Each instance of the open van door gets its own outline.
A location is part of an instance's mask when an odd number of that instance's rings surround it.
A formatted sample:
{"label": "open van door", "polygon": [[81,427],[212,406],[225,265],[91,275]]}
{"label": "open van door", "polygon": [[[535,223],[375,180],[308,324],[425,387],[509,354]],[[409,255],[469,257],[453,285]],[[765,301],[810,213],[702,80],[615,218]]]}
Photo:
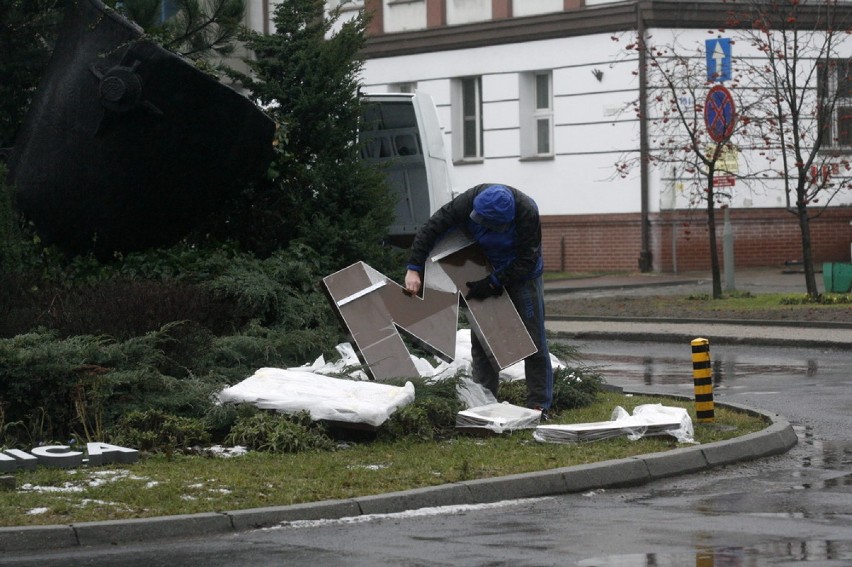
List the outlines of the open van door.
{"label": "open van door", "polygon": [[434,104],[430,96],[424,93],[362,94],[364,119],[360,137],[362,157],[385,172],[390,189],[397,197],[394,219],[389,231],[389,242],[402,247],[409,246],[418,228],[438,209],[452,199],[451,169],[452,163],[445,150],[443,136]]}

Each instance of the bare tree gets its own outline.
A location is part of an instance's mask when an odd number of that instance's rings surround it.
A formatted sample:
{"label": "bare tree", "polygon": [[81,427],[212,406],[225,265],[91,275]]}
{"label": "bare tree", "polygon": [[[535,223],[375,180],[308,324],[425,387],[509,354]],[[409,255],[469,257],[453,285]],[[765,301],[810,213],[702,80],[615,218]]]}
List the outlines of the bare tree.
{"label": "bare tree", "polygon": [[[624,177],[643,159],[659,169],[670,171],[685,183],[691,206],[704,204],[706,211],[711,265],[713,298],[722,298],[719,258],[716,234],[716,207],[731,197],[717,185],[719,179],[739,176],[737,168],[731,166],[730,156],[737,156],[738,149],[731,140],[748,132],[751,121],[747,113],[753,103],[739,94],[737,80],[731,81],[730,89],[714,90],[715,78],[707,76],[703,47],[686,47],[676,38],[668,44],[656,44],[651,37],[639,37],[625,49],[639,53],[640,65],[645,65],[648,84],[645,104],[638,100],[634,105],[639,119],[646,120],[650,132],[647,154],[627,157],[616,164],[617,172]],[[708,113],[712,113],[711,128],[707,127]],[[704,104],[711,101],[712,109]],[[648,115],[643,117],[643,108]]]}
{"label": "bare tree", "polygon": [[852,50],[850,19],[852,9],[835,0],[780,0],[762,1],[753,0],[732,4],[729,25],[739,28],[738,35],[762,56],[741,60],[742,70],[759,96],[760,106],[754,111],[761,116],[755,123],[770,158],[774,182],[783,184],[787,209],[797,216],[801,237],[803,270],[808,295],[815,298],[819,295],[816,283],[811,236],[811,223],[840,192],[850,187],[850,165],[847,152],[852,144],[852,78],[849,55]]}

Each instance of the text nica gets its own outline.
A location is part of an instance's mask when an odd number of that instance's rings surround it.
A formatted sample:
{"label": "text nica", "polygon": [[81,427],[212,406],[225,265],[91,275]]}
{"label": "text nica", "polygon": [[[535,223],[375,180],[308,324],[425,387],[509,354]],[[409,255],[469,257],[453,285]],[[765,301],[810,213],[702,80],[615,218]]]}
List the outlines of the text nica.
{"label": "text nica", "polygon": [[90,466],[100,466],[112,463],[130,464],[136,462],[138,458],[138,450],[100,442],[91,442],[86,444],[86,453],[72,450],[70,446],[64,445],[50,445],[33,448],[28,452],[17,449],[7,449],[0,452],[0,472],[12,472],[18,469],[35,469],[38,464],[51,467],[76,467],[86,464]]}

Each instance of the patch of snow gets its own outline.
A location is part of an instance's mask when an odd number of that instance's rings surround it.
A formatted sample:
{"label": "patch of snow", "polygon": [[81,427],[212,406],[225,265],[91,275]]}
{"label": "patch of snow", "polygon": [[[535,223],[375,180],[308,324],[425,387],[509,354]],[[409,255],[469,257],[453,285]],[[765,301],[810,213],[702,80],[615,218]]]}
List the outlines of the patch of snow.
{"label": "patch of snow", "polygon": [[468,504],[422,508],[395,513],[379,514],[368,514],[357,516],[345,517],[337,519],[303,520],[288,522],[283,522],[277,526],[263,529],[261,531],[288,528],[312,528],[338,524],[343,525],[365,523],[385,519],[400,519],[457,514],[462,514],[472,511],[503,508],[521,505],[526,505],[550,499],[550,497],[508,500],[491,503],[475,504]]}

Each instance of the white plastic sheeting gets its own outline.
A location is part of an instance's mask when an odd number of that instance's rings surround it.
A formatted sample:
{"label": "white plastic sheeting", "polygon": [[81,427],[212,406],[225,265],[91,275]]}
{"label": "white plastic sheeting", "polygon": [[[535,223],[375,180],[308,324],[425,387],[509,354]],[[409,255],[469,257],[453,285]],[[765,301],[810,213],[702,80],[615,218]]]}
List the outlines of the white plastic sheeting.
{"label": "white plastic sheeting", "polygon": [[[467,329],[460,329],[456,337],[456,356],[453,362],[449,363],[442,361],[437,365],[433,367],[429,360],[412,357],[419,372],[422,377],[438,379],[448,378],[453,376],[462,370],[469,376],[471,375],[471,331]],[[501,370],[499,374],[501,381],[511,381],[525,379],[524,362],[520,361]],[[551,361],[553,368],[562,367],[563,363],[551,354]],[[492,395],[487,403],[497,402]],[[480,402],[475,405],[485,405]]]}
{"label": "white plastic sheeting", "polygon": [[694,432],[691,419],[685,408],[664,406],[660,404],[645,404],[634,407],[632,416],[619,405],[614,409],[610,421],[575,424],[551,425],[538,425],[532,436],[538,441],[556,443],[568,443],[585,442],[624,436],[631,440],[637,440],[648,435],[672,435],[681,443],[694,443]]}
{"label": "white plastic sheeting", "polygon": [[253,376],[219,393],[220,402],[250,403],[261,409],[272,409],[285,413],[296,413],[303,410],[309,410],[312,420],[325,420],[349,423],[363,423],[373,426],[379,426],[397,409],[414,401],[415,390],[412,383],[408,382],[402,387],[377,383],[335,378],[304,372],[273,368],[261,368]]}
{"label": "white plastic sheeting", "polygon": [[[409,381],[403,388],[369,381],[351,344],[346,343],[336,346],[341,358],[330,364],[321,356],[311,364],[288,369],[262,368],[241,382],[219,392],[220,403],[250,403],[259,408],[289,413],[308,410],[313,420],[325,420],[349,423],[363,423],[379,427],[394,411],[414,401],[414,387]],[[436,365],[428,359],[411,356],[421,377],[431,380],[439,380],[453,377],[460,371],[471,374],[471,339],[469,329],[457,332],[456,357],[452,363],[441,361]],[[476,407],[496,403],[496,398],[490,392],[468,378],[463,378],[458,390],[459,396],[466,408]],[[524,378],[523,361],[502,370],[500,374],[501,380],[515,380]],[[552,357],[554,368],[562,363]],[[336,377],[345,375],[355,379]]]}

